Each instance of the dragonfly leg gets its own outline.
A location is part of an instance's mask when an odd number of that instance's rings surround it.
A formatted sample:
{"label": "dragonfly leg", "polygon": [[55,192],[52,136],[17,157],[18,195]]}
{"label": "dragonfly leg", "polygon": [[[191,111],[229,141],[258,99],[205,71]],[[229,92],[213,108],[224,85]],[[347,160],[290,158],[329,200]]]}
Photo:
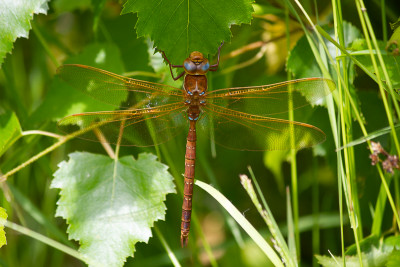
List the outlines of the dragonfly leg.
{"label": "dragonfly leg", "polygon": [[218,69],[220,58],[220,54],[221,48],[224,44],[224,42],[222,42],[218,49],[218,54],[217,63],[213,65],[210,66],[209,71],[216,71]]}
{"label": "dragonfly leg", "polygon": [[185,73],[186,72],[183,72],[176,77],[175,78],[172,70],[172,68],[183,68],[183,65],[175,65],[171,64],[171,63],[167,57],[166,58],[165,52],[156,48],[155,49],[161,53],[165,61],[169,64],[171,75],[174,80],[177,80],[182,77]]}
{"label": "dragonfly leg", "polygon": [[176,77],[175,78],[172,72],[172,69],[171,72],[172,77],[175,81],[182,77],[185,73],[185,71],[184,71]]}

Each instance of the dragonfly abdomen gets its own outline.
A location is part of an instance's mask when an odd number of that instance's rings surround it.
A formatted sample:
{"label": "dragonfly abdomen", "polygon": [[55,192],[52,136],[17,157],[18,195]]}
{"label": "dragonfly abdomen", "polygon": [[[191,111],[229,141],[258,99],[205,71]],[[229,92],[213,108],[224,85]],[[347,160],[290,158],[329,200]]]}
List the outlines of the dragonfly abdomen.
{"label": "dragonfly abdomen", "polygon": [[191,217],[192,205],[193,187],[195,171],[196,147],[196,130],[195,121],[191,120],[188,134],[187,139],[185,159],[184,189],[183,203],[182,207],[181,230],[181,246],[184,247],[187,245],[190,228]]}

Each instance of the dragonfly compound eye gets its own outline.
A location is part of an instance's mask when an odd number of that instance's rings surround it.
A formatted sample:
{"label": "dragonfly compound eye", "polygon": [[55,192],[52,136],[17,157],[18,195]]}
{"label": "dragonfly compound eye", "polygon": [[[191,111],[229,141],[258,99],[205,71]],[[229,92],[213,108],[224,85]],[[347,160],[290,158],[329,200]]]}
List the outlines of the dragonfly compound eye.
{"label": "dragonfly compound eye", "polygon": [[190,74],[191,73],[195,73],[197,69],[197,67],[195,63],[191,61],[187,60],[185,60],[184,64],[184,68],[186,72]]}
{"label": "dragonfly compound eye", "polygon": [[209,69],[209,62],[207,61],[208,62],[203,62],[201,65],[201,70],[205,72]]}

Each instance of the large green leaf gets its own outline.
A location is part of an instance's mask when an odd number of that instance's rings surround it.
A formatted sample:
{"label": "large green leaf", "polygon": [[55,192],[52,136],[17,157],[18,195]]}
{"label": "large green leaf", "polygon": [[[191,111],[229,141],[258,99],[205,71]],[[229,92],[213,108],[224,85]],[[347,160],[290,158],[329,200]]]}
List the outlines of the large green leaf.
{"label": "large green leaf", "polygon": [[3,245],[7,244],[4,228],[5,222],[6,224],[7,215],[6,210],[4,208],[0,207],[0,249]]}
{"label": "large green leaf", "polygon": [[21,127],[15,113],[7,112],[7,113],[0,115],[0,156],[17,140],[21,137]]}
{"label": "large green leaf", "polygon": [[48,0],[33,0],[29,1],[17,0],[7,0],[3,1],[0,1],[0,65],[1,65],[6,54],[10,52],[13,48],[13,44],[17,38],[22,37],[28,38],[28,33],[31,28],[30,21],[33,17],[33,15],[41,13],[46,14],[48,8],[47,4]]}
{"label": "large green leaf", "polygon": [[151,228],[156,220],[164,220],[166,208],[164,202],[166,194],[175,192],[172,176],[167,171],[167,167],[156,160],[156,156],[149,154],[140,154],[137,160],[129,156],[121,158],[116,163],[110,157],[81,152],[83,153],[72,153],[68,162],[61,162],[50,187],[61,189],[56,215],[62,217],[67,220],[69,238],[80,241],[80,252],[89,258],[106,266],[122,266],[127,256],[133,256],[136,242],[147,242],[151,235]]}
{"label": "large green leaf", "polygon": [[193,51],[199,51],[205,54],[214,54],[221,42],[230,40],[231,35],[230,28],[232,24],[251,23],[253,9],[251,0],[234,0],[236,1],[220,0],[216,1],[212,0],[193,1],[189,0],[180,1],[172,0],[128,0],[124,6],[122,13],[138,12],[138,21],[136,25],[138,37],[145,36],[149,36],[154,42],[155,46],[164,51],[173,64],[182,64],[183,60]]}

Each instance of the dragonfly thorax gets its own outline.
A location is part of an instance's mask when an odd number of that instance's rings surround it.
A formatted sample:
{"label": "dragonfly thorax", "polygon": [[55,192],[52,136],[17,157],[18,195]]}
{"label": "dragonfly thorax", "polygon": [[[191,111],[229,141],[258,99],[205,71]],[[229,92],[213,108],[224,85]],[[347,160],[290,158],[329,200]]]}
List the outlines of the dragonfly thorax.
{"label": "dragonfly thorax", "polygon": [[197,120],[201,112],[201,106],[206,105],[206,96],[205,98],[207,87],[207,79],[205,75],[194,75],[186,74],[184,82],[183,87],[185,91],[185,103],[188,107],[187,112],[189,120]]}

